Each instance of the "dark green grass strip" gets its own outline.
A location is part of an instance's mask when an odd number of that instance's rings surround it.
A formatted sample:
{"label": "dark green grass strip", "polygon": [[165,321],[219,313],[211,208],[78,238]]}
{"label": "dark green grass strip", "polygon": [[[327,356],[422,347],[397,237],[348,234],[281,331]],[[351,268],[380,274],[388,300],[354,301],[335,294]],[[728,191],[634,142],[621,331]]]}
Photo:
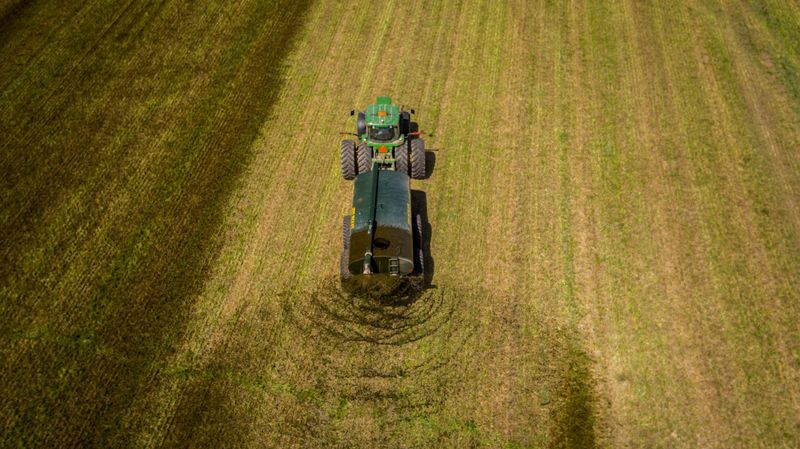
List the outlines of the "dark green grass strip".
{"label": "dark green grass strip", "polygon": [[[224,204],[251,155],[250,146],[276,97],[281,83],[282,65],[308,6],[306,1],[248,2],[241,21],[215,59],[204,65],[177,63],[151,75],[173,79],[177,84],[205,69],[212,81],[201,85],[201,90],[180,93],[197,100],[165,119],[181,128],[166,142],[158,142],[146,126],[139,136],[124,135],[125,116],[110,118],[105,131],[131,141],[129,147],[156,158],[150,166],[152,186],[123,185],[130,190],[118,193],[131,196],[130,209],[112,228],[112,251],[87,236],[82,243],[99,253],[91,285],[58,298],[47,290],[47,286],[12,264],[4,266],[4,307],[17,306],[26,312],[5,321],[0,357],[4,365],[0,383],[0,421],[3,427],[0,446],[102,447],[127,441],[119,425],[133,399],[144,390],[156,367],[180,338],[192,303],[214,258]],[[16,189],[13,195],[37,194],[50,201],[26,204],[24,226],[13,227],[13,220],[4,222],[4,239],[22,241],[4,260],[18,263],[38,240],[26,240],[26,234],[37,232],[44,208],[68,207],[55,202],[74,189],[85,188],[86,179],[114,182],[123,161],[137,162],[137,154],[115,154],[104,151],[109,143],[95,135],[94,111],[115,105],[96,103],[115,85],[117,100],[141,94],[141,86],[165,85],[121,81],[113,58],[144,57],[143,48],[154,47],[154,58],[176,41],[168,38],[175,12],[188,22],[203,23],[197,16],[208,9],[198,4],[184,10],[172,3],[169,14],[148,33],[137,29],[138,18],[121,30],[85,36],[98,56],[88,55],[84,61],[92,67],[75,66],[83,78],[75,82],[44,71],[32,86],[45,86],[34,98],[52,97],[60,102],[45,123],[35,108],[16,122],[25,124],[13,134],[22,138],[5,141],[3,156],[3,179],[18,179],[19,172],[4,172],[12,166],[33,176],[3,188]],[[86,212],[60,232],[80,241],[80,229],[99,221],[100,207]],[[62,145],[41,153],[41,159],[19,156],[24,153],[47,147],[57,133]],[[49,173],[67,177],[61,182],[28,165],[43,162],[59,165]],[[82,96],[58,99],[62,82],[79,89]],[[137,14],[152,18],[164,8],[163,2],[153,2]],[[50,258],[57,261],[70,246],[66,244],[48,249]],[[34,326],[27,317],[39,314],[47,318]],[[178,41],[191,56],[193,41]],[[104,250],[114,255],[109,261],[99,256]],[[146,92],[148,98],[160,98],[159,92]],[[88,178],[71,177],[70,169]],[[66,49],[79,55],[85,48]],[[4,200],[12,195],[5,189]]]}
{"label": "dark green grass strip", "polygon": [[791,6],[787,3],[772,1],[754,1],[749,2],[751,8],[779,43],[781,48],[778,52],[770,55],[775,63],[779,77],[793,102],[795,112],[800,113],[800,69],[798,56],[800,56],[800,18],[793,11]]}

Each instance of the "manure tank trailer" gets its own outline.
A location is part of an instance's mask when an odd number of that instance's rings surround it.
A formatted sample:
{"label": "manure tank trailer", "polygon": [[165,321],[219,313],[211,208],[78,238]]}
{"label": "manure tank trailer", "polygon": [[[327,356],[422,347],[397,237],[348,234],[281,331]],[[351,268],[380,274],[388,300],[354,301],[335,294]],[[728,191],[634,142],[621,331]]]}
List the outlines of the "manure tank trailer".
{"label": "manure tank trailer", "polygon": [[393,103],[389,97],[378,97],[376,103],[367,107],[366,111],[358,113],[356,133],[345,133],[355,136],[357,140],[343,140],[341,146],[342,176],[347,180],[355,180],[350,215],[344,216],[342,225],[343,247],[341,258],[341,278],[343,285],[352,279],[383,276],[408,278],[422,286],[424,256],[422,248],[422,217],[412,201],[409,179],[423,179],[426,173],[424,143],[417,132],[412,130],[410,115],[414,113],[413,109],[408,112]]}

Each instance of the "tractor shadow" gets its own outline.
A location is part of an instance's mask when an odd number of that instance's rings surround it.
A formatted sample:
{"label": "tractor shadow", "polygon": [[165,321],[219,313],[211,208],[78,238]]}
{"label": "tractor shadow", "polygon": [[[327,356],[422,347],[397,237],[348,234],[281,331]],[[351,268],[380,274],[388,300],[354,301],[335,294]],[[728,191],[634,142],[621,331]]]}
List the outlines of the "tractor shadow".
{"label": "tractor shadow", "polygon": [[436,160],[437,160],[435,151],[439,151],[435,149],[430,149],[425,151],[426,167],[426,174],[424,179],[429,179],[432,175],[434,171],[436,164]]}
{"label": "tractor shadow", "polygon": [[[425,151],[426,170],[425,179],[429,179],[432,175],[435,168],[436,162],[436,156],[435,152],[439,150],[431,148]],[[409,132],[419,132],[419,126],[417,122],[412,121],[409,125]],[[424,136],[432,137],[435,135],[432,133],[425,133]]]}
{"label": "tractor shadow", "polygon": [[425,191],[411,189],[412,214],[416,216],[418,214],[421,218],[421,241],[414,244],[422,249],[423,257],[423,276],[422,289],[435,288],[432,283],[435,270],[435,261],[432,255],[431,248],[432,227],[429,221],[428,213],[427,196]]}

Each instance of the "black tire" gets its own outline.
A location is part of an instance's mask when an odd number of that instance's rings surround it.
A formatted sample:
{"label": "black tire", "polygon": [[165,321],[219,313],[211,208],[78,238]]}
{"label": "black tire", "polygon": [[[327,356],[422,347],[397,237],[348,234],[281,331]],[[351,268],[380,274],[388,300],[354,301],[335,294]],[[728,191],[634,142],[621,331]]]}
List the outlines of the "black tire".
{"label": "black tire", "polygon": [[357,154],[357,164],[358,174],[366,173],[371,170],[372,166],[372,160],[373,156],[372,152],[372,148],[367,145],[368,144],[362,142],[358,144],[356,152]]}
{"label": "black tire", "polygon": [[341,144],[341,165],[342,175],[345,180],[353,180],[356,175],[355,152],[355,142],[351,140],[343,140]]}
{"label": "black tire", "polygon": [[405,136],[409,135],[410,130],[410,126],[411,118],[410,113],[406,111],[400,113],[399,124],[400,129],[400,133]]}
{"label": "black tire", "polygon": [[366,131],[367,126],[364,112],[359,112],[357,116],[357,133],[359,140],[362,139]]}
{"label": "black tire", "polygon": [[410,176],[409,168],[409,164],[408,145],[406,141],[404,143],[394,148],[395,166],[395,170],[403,173]]}
{"label": "black tire", "polygon": [[414,179],[425,179],[426,175],[426,165],[424,143],[423,139],[413,139],[410,143],[410,159],[411,177]]}
{"label": "black tire", "polygon": [[350,230],[350,224],[351,218],[349,215],[343,217],[342,234],[342,253],[340,259],[340,277],[343,282],[347,280],[352,276],[348,268],[349,252]]}
{"label": "black tire", "polygon": [[423,229],[422,217],[420,214],[416,214],[415,218],[416,224],[415,237],[416,241],[415,250],[415,270],[416,274],[420,276],[424,276],[424,268]]}

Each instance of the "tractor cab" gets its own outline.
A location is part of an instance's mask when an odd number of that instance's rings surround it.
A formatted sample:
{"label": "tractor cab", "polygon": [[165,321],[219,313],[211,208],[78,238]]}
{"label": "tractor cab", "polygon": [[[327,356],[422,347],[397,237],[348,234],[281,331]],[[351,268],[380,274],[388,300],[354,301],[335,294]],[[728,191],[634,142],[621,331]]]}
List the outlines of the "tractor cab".
{"label": "tractor cab", "polygon": [[401,137],[399,133],[399,126],[388,126],[370,125],[367,129],[367,140],[372,142],[381,143],[393,142]]}
{"label": "tractor cab", "polygon": [[364,117],[366,128],[366,140],[368,144],[384,144],[397,141],[397,144],[402,143],[403,137],[400,132],[401,111],[399,106],[392,103],[390,97],[382,96],[377,98],[376,103],[368,106],[364,113]]}

